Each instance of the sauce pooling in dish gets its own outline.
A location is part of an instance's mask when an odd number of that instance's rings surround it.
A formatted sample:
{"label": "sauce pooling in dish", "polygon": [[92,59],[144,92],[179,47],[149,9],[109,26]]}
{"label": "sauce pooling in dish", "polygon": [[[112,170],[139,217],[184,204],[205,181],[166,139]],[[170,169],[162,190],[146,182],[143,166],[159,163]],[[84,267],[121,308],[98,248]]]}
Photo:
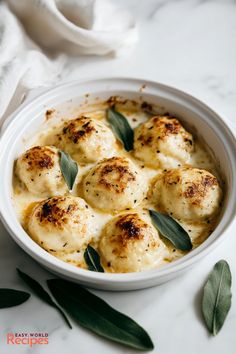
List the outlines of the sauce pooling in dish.
{"label": "sauce pooling in dish", "polygon": [[[175,248],[172,243],[164,238],[152,224],[148,211],[152,209],[170,215],[188,232],[194,248],[198,246],[212,233],[218,221],[222,199],[222,184],[215,162],[204,145],[193,132],[188,131],[180,117],[166,114],[152,114],[143,112],[144,105],[126,100],[116,100],[111,100],[84,108],[74,117],[69,117],[51,128],[36,135],[33,143],[16,160],[13,183],[14,195],[14,204],[21,223],[32,239],[48,252],[60,259],[73,265],[87,269],[83,254],[89,243],[100,253],[102,265],[106,272],[120,273],[125,272],[136,272],[161,267],[187,254]],[[125,116],[134,131],[134,149],[128,152],[124,148],[121,142],[117,140],[106,118],[106,109],[115,102],[115,108]],[[78,164],[78,172],[72,192],[68,190],[60,166],[60,150],[67,152]]]}

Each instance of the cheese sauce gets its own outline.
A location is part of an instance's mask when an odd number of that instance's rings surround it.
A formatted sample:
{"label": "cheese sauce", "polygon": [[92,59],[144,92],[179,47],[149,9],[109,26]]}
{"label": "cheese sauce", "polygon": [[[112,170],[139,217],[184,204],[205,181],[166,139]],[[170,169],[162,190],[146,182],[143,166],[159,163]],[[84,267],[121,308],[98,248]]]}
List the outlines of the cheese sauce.
{"label": "cheese sauce", "polygon": [[[44,199],[36,196],[29,192],[14,174],[13,183],[13,188],[14,192],[13,199],[14,205],[20,222],[27,232],[27,221],[31,211],[35,203]],[[194,138],[194,150],[191,154],[191,158],[188,164],[194,167],[205,169],[217,177],[221,184],[222,184],[216,165],[207,148],[195,135]],[[210,221],[188,222],[182,220],[178,220],[188,233],[192,241],[194,248],[201,244],[211,233],[214,229],[217,223],[217,216]],[[127,100],[116,104],[116,110],[124,114],[133,129],[151,117],[151,115],[143,110],[139,104]],[[118,142],[115,154],[116,156],[127,157],[140,167],[144,177],[144,183],[146,183],[151,187],[153,179],[164,170],[159,169],[155,169],[145,166],[143,162],[135,158],[132,152],[128,154]],[[113,217],[122,212],[103,212],[92,207],[93,213],[94,236],[91,244],[97,249],[99,239],[105,224]],[[61,124],[51,125],[51,127],[38,133],[32,140],[31,146],[53,145],[58,146],[58,133],[61,128]],[[79,114],[86,116],[102,121],[107,125],[106,114],[107,103],[88,106],[84,111],[82,108],[76,114],[76,118]],[[158,268],[183,256],[186,252],[177,250],[169,241],[163,239],[166,246],[162,259],[157,261],[155,265]],[[85,175],[96,163],[91,163],[87,164],[79,164],[78,174],[73,188],[72,195],[84,198],[82,187],[82,182]],[[62,253],[55,255],[59,258],[64,261],[83,268],[87,268],[83,256],[84,250],[75,250],[75,252],[69,253]],[[146,197],[141,204],[135,209],[129,211],[137,211],[141,214],[146,215],[148,209],[159,209]],[[106,271],[113,271],[105,264],[103,264]],[[53,110],[51,115],[56,115],[56,110]],[[67,120],[62,117],[62,121]],[[75,118],[70,116],[68,119]]]}

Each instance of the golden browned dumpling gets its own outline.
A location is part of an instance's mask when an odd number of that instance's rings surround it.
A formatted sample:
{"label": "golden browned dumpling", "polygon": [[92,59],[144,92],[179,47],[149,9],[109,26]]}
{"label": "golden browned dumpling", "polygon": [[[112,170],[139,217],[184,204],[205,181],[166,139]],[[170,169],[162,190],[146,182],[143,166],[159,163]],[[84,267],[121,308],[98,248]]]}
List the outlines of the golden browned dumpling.
{"label": "golden browned dumpling", "polygon": [[30,216],[28,224],[28,231],[32,238],[42,247],[48,251],[54,252],[55,256],[59,252],[68,252],[79,251],[87,245],[91,239],[92,229],[92,223],[91,212],[88,206],[83,199],[70,196],[66,197],[61,196],[50,198],[38,203],[34,208]]}
{"label": "golden browned dumpling", "polygon": [[132,161],[126,158],[118,157],[114,157],[102,160],[93,168],[89,172],[85,178],[83,183],[83,187],[85,199],[95,207],[106,210],[123,210],[127,208],[132,208],[138,205],[144,197],[146,192],[146,184],[139,169],[135,165]]}
{"label": "golden browned dumpling", "polygon": [[162,206],[167,213],[178,219],[193,221],[210,218],[216,214],[219,210],[222,194],[217,178],[208,171],[191,167],[181,167],[183,168],[173,169],[162,174],[158,177],[154,187],[153,196],[156,202]]}
{"label": "golden browned dumpling", "polygon": [[147,269],[154,268],[157,264],[164,257],[166,247],[159,237],[157,230],[142,216],[137,213],[127,213],[116,217],[107,223],[102,233],[99,246],[99,250],[105,267],[111,272],[121,273],[142,271]]}
{"label": "golden browned dumpling", "polygon": [[61,195],[65,194],[68,190],[68,189],[61,171],[59,161],[59,153],[58,149],[53,146],[35,146],[28,150],[24,153],[17,159],[16,166],[16,173],[18,177],[25,185],[28,190],[35,195],[42,197],[47,197],[60,194]]}
{"label": "golden browned dumpling", "polygon": [[112,132],[104,123],[92,118],[84,117],[79,118],[75,119],[65,122],[62,131],[59,135],[59,144],[61,148],[69,153],[73,158],[79,162],[86,163],[91,162],[95,162],[103,158],[111,156],[114,151],[115,143],[116,140]]}
{"label": "golden browned dumpling", "polygon": [[191,134],[186,131],[177,119],[169,116],[154,116],[144,123],[139,125],[135,130],[134,135],[134,153],[137,158],[143,161],[147,164],[155,168],[173,168],[180,164],[186,163],[190,159],[190,154],[193,150],[193,139]]}

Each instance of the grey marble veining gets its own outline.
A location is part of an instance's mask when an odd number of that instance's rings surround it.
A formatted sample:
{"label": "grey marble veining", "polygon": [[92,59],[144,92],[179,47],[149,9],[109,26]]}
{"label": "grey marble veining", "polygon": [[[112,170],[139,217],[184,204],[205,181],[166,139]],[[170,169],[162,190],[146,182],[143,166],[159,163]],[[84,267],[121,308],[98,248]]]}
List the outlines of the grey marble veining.
{"label": "grey marble veining", "polygon": [[[101,57],[71,58],[61,77],[61,82],[96,75],[115,75],[146,78],[162,82],[184,90],[204,101],[223,116],[236,131],[236,72],[235,68],[236,58],[236,1],[164,0],[120,0],[120,6],[126,6],[137,18],[140,39],[135,49],[128,57],[106,58]],[[236,279],[236,225],[227,231],[225,241],[213,252],[183,276],[173,281],[154,288],[135,292],[121,293],[95,292],[117,309],[129,315],[140,323],[150,334],[155,344],[154,353],[167,354],[223,354],[235,354],[236,342],[235,330],[236,326],[236,281],[233,282],[233,304],[225,325],[217,337],[213,338],[209,336],[203,324],[200,308],[201,290],[207,275],[217,260],[224,258],[230,263],[234,279]],[[124,353],[135,353],[130,350],[101,339],[76,325],[72,320],[74,330],[69,330],[57,312],[42,302],[33,295],[28,302],[18,307],[2,310],[0,314],[0,352],[5,354],[50,353],[90,354],[95,350],[97,354]],[[0,286],[28,290],[18,277],[14,268],[21,268],[42,282],[53,276],[42,268],[16,245],[0,224]],[[49,344],[42,347],[37,345],[32,348],[21,345],[17,347],[6,345],[6,332],[49,332]]]}

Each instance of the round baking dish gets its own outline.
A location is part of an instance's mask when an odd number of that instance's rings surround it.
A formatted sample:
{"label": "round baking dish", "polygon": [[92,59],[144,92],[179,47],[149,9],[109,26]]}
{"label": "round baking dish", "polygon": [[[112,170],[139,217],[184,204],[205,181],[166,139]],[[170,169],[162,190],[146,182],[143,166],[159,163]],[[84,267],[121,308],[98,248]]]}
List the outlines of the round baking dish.
{"label": "round baking dish", "polygon": [[[39,96],[24,104],[10,117],[2,129],[0,143],[0,167],[1,173],[0,196],[0,212],[2,221],[12,237],[18,245],[43,266],[52,272],[60,276],[87,286],[100,289],[118,291],[140,289],[160,284],[178,276],[214,249],[225,237],[225,232],[233,221],[236,211],[236,153],[236,141],[230,130],[218,115],[204,104],[191,96],[176,89],[154,82],[136,79],[122,78],[101,78],[74,82],[58,86],[45,92]],[[93,102],[97,100],[105,100],[114,95],[118,95],[133,100],[143,100],[163,107],[169,112],[175,113],[193,131],[197,131],[198,135],[205,141],[214,157],[226,183],[224,203],[219,224],[207,240],[197,248],[182,258],[162,268],[143,272],[122,274],[98,273],[81,269],[66,263],[49,254],[34,242],[24,230],[18,220],[12,202],[12,175],[15,158],[27,147],[26,140],[44,126],[52,123],[45,119],[45,110],[59,106],[62,112],[73,106],[78,106],[86,101]]]}

